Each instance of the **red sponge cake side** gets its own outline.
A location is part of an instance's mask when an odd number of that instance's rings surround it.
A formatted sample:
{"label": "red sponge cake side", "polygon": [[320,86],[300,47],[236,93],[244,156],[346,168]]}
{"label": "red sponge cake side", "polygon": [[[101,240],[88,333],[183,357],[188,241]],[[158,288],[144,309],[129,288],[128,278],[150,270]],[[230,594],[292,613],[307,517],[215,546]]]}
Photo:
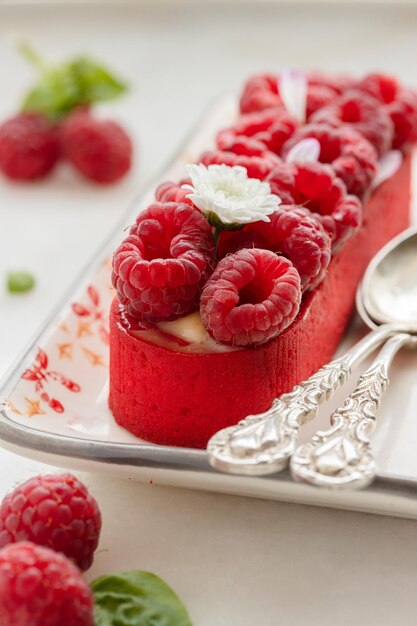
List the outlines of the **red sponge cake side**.
{"label": "red sponge cake side", "polygon": [[343,335],[353,309],[356,288],[370,259],[388,241],[409,225],[410,201],[411,158],[409,154],[395,175],[379,187],[364,207],[364,224],[356,236],[349,241],[339,255],[332,260],[326,278],[316,290],[306,297],[295,321],[285,332],[260,347],[214,353],[194,353],[177,351],[145,340],[132,333],[125,327],[117,299],[113,303],[111,314],[110,343],[110,391],[109,404],[117,422],[138,437],[160,444],[199,448],[204,448],[209,438],[219,429],[232,425],[249,414],[261,412],[269,408],[273,399],[308,377],[331,359]]}

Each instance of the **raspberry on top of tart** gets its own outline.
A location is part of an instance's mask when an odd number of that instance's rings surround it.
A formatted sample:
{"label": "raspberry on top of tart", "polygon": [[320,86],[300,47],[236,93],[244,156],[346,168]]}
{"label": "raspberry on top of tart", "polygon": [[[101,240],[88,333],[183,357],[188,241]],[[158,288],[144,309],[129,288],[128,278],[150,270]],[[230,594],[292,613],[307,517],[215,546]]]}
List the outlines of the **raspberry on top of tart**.
{"label": "raspberry on top of tart", "polygon": [[[290,206],[280,209],[280,198],[272,193],[269,183],[249,177],[245,168],[238,166],[200,164],[187,166],[190,182],[182,185],[181,190],[186,193],[186,202],[157,202],[141,213],[114,255],[112,281],[127,315],[141,322],[154,323],[173,320],[199,309],[204,327],[210,335],[229,344],[239,346],[258,345],[277,335],[291,324],[299,310],[302,289],[312,288],[323,279],[330,259],[330,238],[308,210]],[[259,236],[265,244],[260,248],[240,249],[229,254],[219,262],[220,242],[223,232],[239,234],[250,224],[259,229]],[[172,185],[160,186],[156,193],[163,197],[172,191]]]}

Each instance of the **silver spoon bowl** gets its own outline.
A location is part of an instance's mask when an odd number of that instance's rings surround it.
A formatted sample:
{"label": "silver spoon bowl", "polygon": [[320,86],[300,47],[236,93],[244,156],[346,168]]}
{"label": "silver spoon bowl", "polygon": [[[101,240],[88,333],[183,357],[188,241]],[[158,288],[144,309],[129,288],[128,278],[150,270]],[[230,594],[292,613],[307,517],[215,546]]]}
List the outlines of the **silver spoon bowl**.
{"label": "silver spoon bowl", "polygon": [[[345,382],[353,370],[377,348],[391,338],[401,333],[404,338],[399,342],[395,341],[390,347],[395,350],[410,341],[410,335],[417,333],[416,294],[417,273],[415,269],[417,262],[417,227],[413,227],[395,238],[376,255],[368,267],[363,282],[357,293],[358,310],[366,323],[374,329],[369,334],[345,354],[322,368],[314,375],[274,401],[270,409],[264,413],[249,416],[234,426],[221,430],[212,437],[208,444],[210,462],[216,469],[230,473],[252,475],[262,475],[274,473],[285,468],[296,449],[300,427],[315,417],[321,404],[333,395],[337,388]],[[302,470],[308,466],[304,456],[298,455],[299,465],[294,460],[292,467],[294,478],[315,484],[322,484]],[[370,298],[372,304],[367,305]]]}
{"label": "silver spoon bowl", "polygon": [[369,264],[358,292],[363,301],[363,306],[368,316],[378,324],[390,323],[403,324],[407,329],[417,331],[417,228],[413,227],[393,240],[378,253]]}

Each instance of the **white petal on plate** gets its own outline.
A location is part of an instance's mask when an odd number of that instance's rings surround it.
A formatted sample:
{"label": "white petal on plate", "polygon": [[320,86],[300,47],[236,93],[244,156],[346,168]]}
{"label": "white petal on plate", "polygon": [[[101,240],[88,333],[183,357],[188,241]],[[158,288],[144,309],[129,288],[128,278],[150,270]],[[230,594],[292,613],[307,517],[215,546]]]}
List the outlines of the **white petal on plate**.
{"label": "white petal on plate", "polygon": [[319,159],[321,147],[320,143],[317,139],[313,138],[307,138],[302,140],[293,146],[289,151],[285,159],[287,163],[317,162]]}
{"label": "white petal on plate", "polygon": [[305,122],[306,117],[307,93],[308,84],[307,79],[304,73],[298,70],[286,70],[281,73],[278,79],[278,90],[281,98],[287,111],[301,123]]}
{"label": "white petal on plate", "polygon": [[391,150],[381,157],[378,163],[378,167],[377,172],[374,179],[372,183],[372,189],[374,189],[393,176],[397,172],[401,165],[403,160],[403,154],[398,150]]}

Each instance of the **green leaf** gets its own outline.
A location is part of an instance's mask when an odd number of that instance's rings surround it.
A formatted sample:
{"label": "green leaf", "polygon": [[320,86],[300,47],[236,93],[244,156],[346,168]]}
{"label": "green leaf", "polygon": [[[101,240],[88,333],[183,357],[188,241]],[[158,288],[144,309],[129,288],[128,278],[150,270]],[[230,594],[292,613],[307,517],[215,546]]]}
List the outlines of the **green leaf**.
{"label": "green leaf", "polygon": [[7,276],[7,288],[10,293],[21,293],[26,292],[32,289],[35,284],[35,280],[32,274],[28,272],[24,271],[10,271]]}
{"label": "green leaf", "polygon": [[[86,57],[78,57],[67,63],[51,67],[42,64],[40,60],[36,60],[36,66],[40,73],[39,80],[23,99],[22,109],[28,111],[39,111],[52,118],[58,118],[67,114],[78,106],[87,105],[116,98],[126,92],[127,85],[110,72],[107,68]],[[36,54],[29,47],[29,51],[33,58],[37,59]],[[27,59],[29,54],[25,48],[25,55]]]}
{"label": "green leaf", "polygon": [[68,113],[78,106],[84,103],[80,87],[75,76],[67,66],[62,67],[57,69],[44,71],[41,78],[25,97],[22,104],[22,110],[40,112],[51,118],[57,118]]}
{"label": "green leaf", "polygon": [[76,78],[83,96],[84,102],[92,103],[94,102],[111,100],[120,96],[127,90],[127,85],[109,72],[106,68],[85,57],[81,57],[72,61],[71,66],[71,71]]}
{"label": "green leaf", "polygon": [[91,586],[95,597],[95,626],[192,626],[187,610],[173,590],[159,577],[149,572],[141,571],[133,571],[102,577],[93,582]]}

